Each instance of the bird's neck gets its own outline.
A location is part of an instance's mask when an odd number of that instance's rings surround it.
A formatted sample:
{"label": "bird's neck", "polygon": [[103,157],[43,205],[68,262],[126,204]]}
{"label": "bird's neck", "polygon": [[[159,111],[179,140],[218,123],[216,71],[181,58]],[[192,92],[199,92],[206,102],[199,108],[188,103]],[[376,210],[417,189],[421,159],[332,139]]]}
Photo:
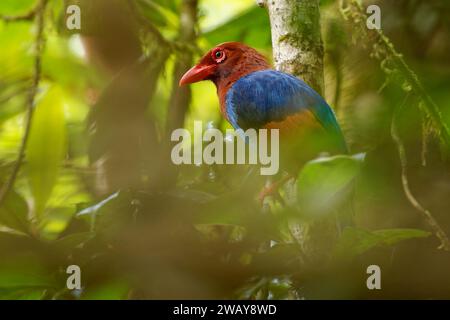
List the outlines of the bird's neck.
{"label": "bird's neck", "polygon": [[262,56],[257,56],[249,55],[242,61],[234,65],[231,69],[224,71],[217,77],[212,80],[216,86],[220,104],[220,108],[223,116],[227,119],[226,108],[226,96],[229,90],[236,81],[245,76],[254,72],[264,70],[270,69],[270,66],[266,59]]}

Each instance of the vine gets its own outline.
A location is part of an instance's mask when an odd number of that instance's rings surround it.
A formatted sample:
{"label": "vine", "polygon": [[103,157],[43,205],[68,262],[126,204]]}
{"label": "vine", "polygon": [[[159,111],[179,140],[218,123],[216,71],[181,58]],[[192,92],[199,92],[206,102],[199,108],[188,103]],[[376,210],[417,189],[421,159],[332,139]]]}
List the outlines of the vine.
{"label": "vine", "polygon": [[410,190],[407,172],[407,160],[405,147],[401,139],[397,129],[397,116],[413,93],[419,100],[418,106],[422,113],[422,153],[421,155],[422,165],[426,165],[426,156],[428,140],[431,133],[435,132],[444,146],[447,154],[450,150],[450,131],[447,125],[443,120],[439,108],[425,90],[418,77],[407,64],[401,54],[397,52],[393,44],[381,29],[367,29],[366,22],[368,18],[361,5],[357,0],[340,0],[340,11],[344,19],[351,22],[358,32],[354,34],[365,40],[373,40],[372,49],[369,56],[380,61],[380,66],[386,77],[386,81],[383,85],[383,87],[397,79],[401,81],[402,85],[402,89],[407,93],[404,102],[394,112],[391,125],[391,135],[396,145],[399,155],[401,167],[401,176],[403,189],[406,197],[412,206],[422,214],[432,230],[440,241],[439,249],[450,251],[450,242],[448,237],[429,210],[423,207]]}
{"label": "vine", "polygon": [[14,185],[22,164],[25,157],[25,151],[31,127],[34,110],[35,101],[41,77],[42,70],[41,63],[44,46],[44,18],[45,10],[48,0],[40,0],[37,6],[27,14],[14,17],[1,17],[1,19],[7,22],[16,21],[30,20],[34,19],[37,26],[35,41],[35,49],[34,68],[33,72],[32,83],[28,93],[27,104],[27,110],[25,130],[22,139],[17,158],[11,173],[8,179],[2,187],[0,191],[0,207],[3,202]]}

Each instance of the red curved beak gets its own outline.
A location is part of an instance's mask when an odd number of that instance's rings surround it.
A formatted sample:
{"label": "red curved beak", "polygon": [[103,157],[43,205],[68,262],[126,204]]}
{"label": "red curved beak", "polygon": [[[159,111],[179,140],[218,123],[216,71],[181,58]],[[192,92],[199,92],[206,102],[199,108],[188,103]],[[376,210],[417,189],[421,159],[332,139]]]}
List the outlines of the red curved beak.
{"label": "red curved beak", "polygon": [[184,74],[179,83],[179,87],[180,86],[197,82],[204,80],[210,76],[214,73],[216,69],[216,65],[196,65]]}

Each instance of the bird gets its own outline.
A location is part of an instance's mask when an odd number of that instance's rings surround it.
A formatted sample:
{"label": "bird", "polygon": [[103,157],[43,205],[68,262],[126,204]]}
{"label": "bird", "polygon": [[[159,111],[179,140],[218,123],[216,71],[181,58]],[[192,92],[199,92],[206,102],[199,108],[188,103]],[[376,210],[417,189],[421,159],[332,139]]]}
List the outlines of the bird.
{"label": "bird", "polygon": [[289,180],[295,177],[304,164],[322,154],[345,154],[349,152],[343,134],[333,110],[319,94],[301,79],[287,73],[273,69],[270,65],[266,57],[255,49],[242,43],[236,42],[226,42],[216,46],[205,54],[200,61],[183,75],[179,82],[180,86],[207,80],[212,81],[216,87],[222,116],[229,122],[234,129],[278,129],[280,138],[280,165],[288,175],[264,188],[259,196],[260,202],[270,195],[275,195],[279,187]]}

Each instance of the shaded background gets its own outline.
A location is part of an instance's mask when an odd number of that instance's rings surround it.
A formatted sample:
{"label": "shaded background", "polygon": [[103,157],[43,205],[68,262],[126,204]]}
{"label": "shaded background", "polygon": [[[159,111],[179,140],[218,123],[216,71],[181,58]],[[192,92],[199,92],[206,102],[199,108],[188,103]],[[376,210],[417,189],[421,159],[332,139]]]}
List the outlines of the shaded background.
{"label": "shaded background", "polygon": [[[450,233],[450,175],[448,155],[436,131],[396,69],[377,60],[373,39],[363,36],[351,21],[344,20],[336,1],[320,1],[322,34],[325,48],[325,98],[336,111],[353,154],[366,153],[365,160],[358,164],[353,199],[355,226],[342,235],[333,247],[319,253],[331,257],[326,265],[307,258],[291,232],[291,221],[310,221],[300,208],[270,203],[271,212],[263,212],[255,199],[264,182],[246,166],[171,166],[169,134],[179,126],[192,130],[194,119],[224,130],[230,126],[221,119],[214,85],[205,81],[180,90],[177,84],[181,75],[205,52],[222,41],[242,41],[271,57],[270,23],[266,12],[250,0],[130,0],[48,1],[42,13],[44,49],[40,57],[42,65],[31,128],[18,175],[0,208],[0,297],[4,299],[107,299],[200,298],[283,299],[316,298],[450,298],[450,253],[437,249],[439,242],[426,220],[407,200],[402,187],[400,157],[390,131],[394,110],[404,103],[396,124],[406,150],[410,188],[421,204],[431,212],[444,231]],[[4,186],[17,164],[18,151],[23,138],[29,98],[34,77],[39,19],[27,16],[39,2],[34,0],[0,1],[0,161],[0,180]],[[445,122],[450,126],[450,33],[450,2],[404,0],[400,1],[375,1],[381,7],[382,29],[421,80],[426,91],[440,108]],[[65,7],[71,3],[81,6],[82,26],[80,33],[65,29]],[[65,289],[67,265],[78,264],[82,271],[82,290],[71,292]],[[369,291],[366,287],[366,267],[374,263],[382,268],[382,291]],[[323,168],[311,167],[309,173],[319,181],[324,178]],[[319,242],[328,235],[316,235]]]}

